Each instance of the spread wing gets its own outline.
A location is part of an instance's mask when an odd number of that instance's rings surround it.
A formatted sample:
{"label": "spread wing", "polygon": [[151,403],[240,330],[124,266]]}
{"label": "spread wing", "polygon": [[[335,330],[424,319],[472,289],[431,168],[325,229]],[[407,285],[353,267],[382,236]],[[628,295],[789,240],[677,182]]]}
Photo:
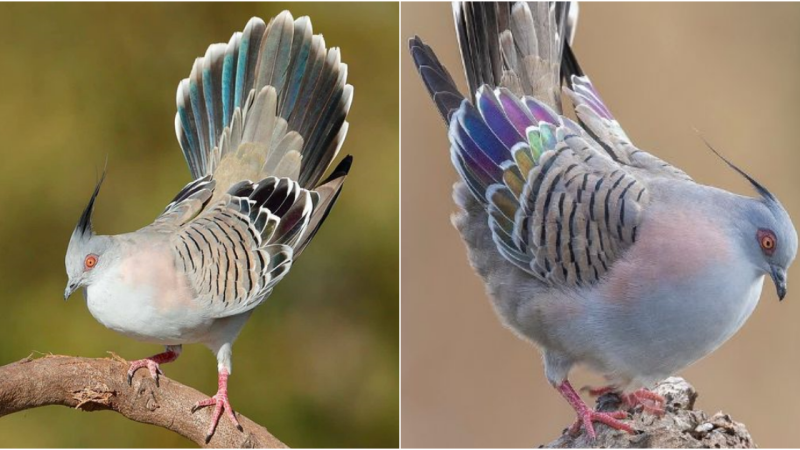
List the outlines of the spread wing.
{"label": "spread wing", "polygon": [[251,18],[243,32],[234,34],[228,44],[214,44],[194,64],[190,76],[179,84],[177,96],[176,133],[194,180],[185,186],[155,221],[146,228],[148,232],[169,233],[176,262],[196,296],[216,318],[245,313],[264,300],[315,235],[337,199],[352,162],[352,156],[344,157],[326,180],[320,181],[341,147],[348,129],[346,118],[352,99],[353,86],[346,84],[347,69],[337,48],[327,49],[322,35],[314,35],[308,17],[294,18],[286,10],[266,24],[259,18]]}
{"label": "spread wing", "polygon": [[[646,185],[631,167],[616,160],[588,133],[575,122],[556,113],[544,104],[530,97],[519,99],[508,90],[481,88],[476,97],[477,108],[465,100],[453,116],[450,125],[451,157],[455,166],[473,194],[486,207],[493,240],[502,255],[517,266],[550,285],[573,286],[593,283],[600,279],[622,252],[636,240],[638,227],[650,198]],[[635,161],[638,155],[629,156]]]}
{"label": "spread wing", "polygon": [[[583,72],[569,46],[576,19],[574,4],[560,2],[456,3],[453,8],[462,56],[473,102],[459,94],[452,79],[430,48],[417,37],[410,42],[410,49],[423,81],[449,127],[452,162],[476,200],[483,205],[497,249],[509,261],[544,282],[556,286],[575,286],[594,283],[608,271],[618,257],[637,240],[637,231],[650,199],[646,182],[656,177],[690,180],[685,173],[633,145]],[[571,99],[580,123],[561,115],[561,92]]]}
{"label": "spread wing", "polygon": [[270,177],[259,183],[242,182],[230,189],[221,200],[208,208],[172,235],[172,243],[177,265],[196,294],[196,299],[212,312],[214,317],[224,317],[248,311],[261,303],[289,270],[295,255],[294,249],[309,229],[310,220],[318,195],[300,187],[297,182],[286,178]]}
{"label": "spread wing", "polygon": [[353,87],[347,84],[347,65],[341,62],[339,48],[328,49],[322,35],[314,35],[309,17],[294,18],[287,10],[266,23],[258,18],[251,18],[243,32],[234,33],[228,44],[211,44],[203,57],[196,59],[189,77],[180,82],[177,93],[176,133],[193,178],[212,174],[223,191],[243,179],[259,180],[269,176],[288,177],[298,180],[303,188],[315,187],[339,151],[348,130],[347,116],[352,99]]}
{"label": "spread wing", "polygon": [[209,176],[200,178],[188,184],[153,223],[145,228],[150,232],[169,233],[177,266],[195,292],[197,300],[207,306],[214,317],[226,317],[248,311],[261,303],[289,270],[291,265],[314,236],[334,204],[349,169],[351,158],[345,158],[329,178],[314,190],[303,189],[298,181],[287,178],[269,177],[256,183],[244,181],[238,183],[222,194],[215,194],[216,182]]}
{"label": "spread wing", "polygon": [[196,59],[189,77],[179,83],[177,95],[176,133],[185,157],[195,181],[186,186],[155,224],[159,229],[168,230],[182,226],[203,212],[203,207],[214,207],[235,186],[246,180],[256,180],[261,186],[273,178],[286,178],[296,181],[302,189],[313,190],[315,201],[308,233],[293,250],[296,258],[326,217],[339,194],[352,161],[350,156],[343,158],[328,179],[320,181],[336,156],[347,134],[348,126],[346,119],[352,99],[353,87],[347,84],[347,65],[341,62],[339,48],[327,48],[322,35],[314,35],[309,17],[294,18],[287,10],[266,23],[258,18],[251,18],[243,32],[234,33],[228,44],[211,44],[204,56]]}

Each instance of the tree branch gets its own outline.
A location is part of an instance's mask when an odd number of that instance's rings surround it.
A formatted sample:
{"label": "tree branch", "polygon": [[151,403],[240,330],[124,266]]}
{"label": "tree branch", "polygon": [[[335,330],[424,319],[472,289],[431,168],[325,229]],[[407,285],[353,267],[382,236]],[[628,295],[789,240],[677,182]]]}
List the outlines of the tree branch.
{"label": "tree branch", "polygon": [[[612,429],[602,424],[595,424],[597,440],[591,443],[583,430],[578,436],[571,436],[566,433],[543,447],[550,448],[738,448],[754,448],[755,444],[743,424],[733,421],[729,415],[718,412],[710,417],[703,411],[694,410],[694,404],[698,394],[696,390],[682,378],[672,377],[658,384],[653,391],[666,398],[666,412],[661,418],[642,412],[641,408],[628,412],[632,414],[629,421],[639,433],[634,435]],[[620,408],[620,398],[613,394],[606,394],[597,399],[597,408],[602,411],[612,411]]]}
{"label": "tree branch", "polygon": [[204,447],[286,448],[286,446],[260,425],[237,413],[237,417],[245,431],[240,433],[224,416],[220,421],[216,431],[209,444],[205,444],[205,434],[210,424],[210,419],[213,408],[205,408],[191,414],[191,408],[196,402],[208,398],[205,394],[162,376],[157,387],[147,370],[138,370],[131,386],[127,382],[128,364],[121,359],[102,358],[96,359],[50,355],[36,359],[29,357],[17,362],[0,367],[0,417],[27,409],[49,405],[61,405],[85,411],[112,410],[134,421],[156,425],[173,431]]}

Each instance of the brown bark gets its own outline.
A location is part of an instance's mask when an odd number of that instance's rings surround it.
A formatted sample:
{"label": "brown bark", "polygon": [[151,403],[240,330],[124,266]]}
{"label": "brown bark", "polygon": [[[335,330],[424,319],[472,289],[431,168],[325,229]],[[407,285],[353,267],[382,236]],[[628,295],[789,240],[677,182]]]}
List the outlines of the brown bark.
{"label": "brown bark", "polygon": [[34,359],[29,357],[17,362],[0,367],[0,417],[23,410],[48,405],[61,405],[85,411],[106,410],[115,411],[134,421],[156,425],[173,431],[193,441],[203,447],[285,448],[286,446],[263,427],[240,414],[236,414],[245,432],[238,431],[226,417],[222,417],[215,433],[207,445],[205,441],[205,434],[209,426],[213,407],[205,408],[191,414],[191,407],[198,401],[208,398],[205,394],[163,376],[159,376],[159,387],[146,369],[138,370],[130,386],[127,381],[128,364],[120,358],[95,359],[52,355]]}
{"label": "brown bark", "polygon": [[[698,395],[696,390],[682,378],[672,377],[659,384],[654,391],[666,398],[666,413],[659,417],[643,412],[640,407],[629,412],[630,416],[629,422],[639,433],[633,435],[612,429],[602,424],[594,424],[597,435],[596,441],[591,442],[582,429],[578,436],[571,436],[566,433],[544,447],[551,448],[752,448],[756,446],[743,424],[733,421],[729,415],[719,412],[711,416],[702,411],[694,410],[694,404]],[[598,398],[598,409],[602,411],[612,411],[620,408],[619,398],[611,393]]]}

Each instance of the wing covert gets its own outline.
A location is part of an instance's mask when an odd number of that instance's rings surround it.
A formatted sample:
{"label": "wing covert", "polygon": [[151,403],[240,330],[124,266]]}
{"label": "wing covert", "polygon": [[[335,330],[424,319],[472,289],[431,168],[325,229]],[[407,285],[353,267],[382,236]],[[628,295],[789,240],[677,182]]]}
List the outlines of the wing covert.
{"label": "wing covert", "polygon": [[625,249],[636,240],[638,227],[649,200],[646,184],[629,167],[611,158],[602,145],[575,122],[558,114],[541,102],[531,97],[517,98],[503,87],[494,91],[483,87],[476,97],[477,108],[465,100],[453,116],[450,128],[452,160],[474,196],[486,207],[493,239],[500,253],[517,266],[550,285],[577,286],[597,282]]}

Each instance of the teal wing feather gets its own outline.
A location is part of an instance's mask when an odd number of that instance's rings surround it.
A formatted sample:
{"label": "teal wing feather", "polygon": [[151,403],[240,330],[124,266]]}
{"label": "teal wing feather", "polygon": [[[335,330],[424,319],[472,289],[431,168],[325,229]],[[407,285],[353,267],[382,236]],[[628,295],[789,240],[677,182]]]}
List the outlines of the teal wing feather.
{"label": "teal wing feather", "polygon": [[[348,126],[346,118],[351,103],[353,90],[346,82],[348,66],[341,62],[339,49],[327,49],[322,35],[314,35],[310,21],[306,16],[295,20],[287,10],[266,24],[259,18],[251,18],[243,32],[234,34],[227,44],[215,44],[209,47],[205,55],[196,60],[189,77],[179,84],[177,96],[176,132],[193,178],[212,175],[226,188],[238,181],[236,177],[258,179],[271,175],[295,177],[304,187],[314,188],[335,157],[346,135]],[[218,174],[219,168],[227,164],[231,173]],[[242,144],[251,144],[248,149],[241,150]],[[236,159],[246,161],[239,164]]]}
{"label": "teal wing feather", "polygon": [[271,180],[291,180],[308,195],[308,216],[303,225],[278,230],[282,240],[277,244],[291,247],[294,259],[301,253],[329,213],[341,190],[352,162],[352,156],[344,158],[325,181],[320,181],[338,153],[348,130],[347,118],[354,90],[347,82],[347,65],[342,63],[339,48],[327,48],[322,35],[314,35],[309,17],[294,18],[287,10],[267,22],[253,17],[242,32],[234,33],[227,44],[210,45],[204,56],[196,59],[189,77],[180,82],[177,92],[176,134],[194,181],[188,184],[153,225],[158,230],[173,230],[198,226],[197,220],[210,210],[227,205],[233,190],[242,186],[272,186]]}

